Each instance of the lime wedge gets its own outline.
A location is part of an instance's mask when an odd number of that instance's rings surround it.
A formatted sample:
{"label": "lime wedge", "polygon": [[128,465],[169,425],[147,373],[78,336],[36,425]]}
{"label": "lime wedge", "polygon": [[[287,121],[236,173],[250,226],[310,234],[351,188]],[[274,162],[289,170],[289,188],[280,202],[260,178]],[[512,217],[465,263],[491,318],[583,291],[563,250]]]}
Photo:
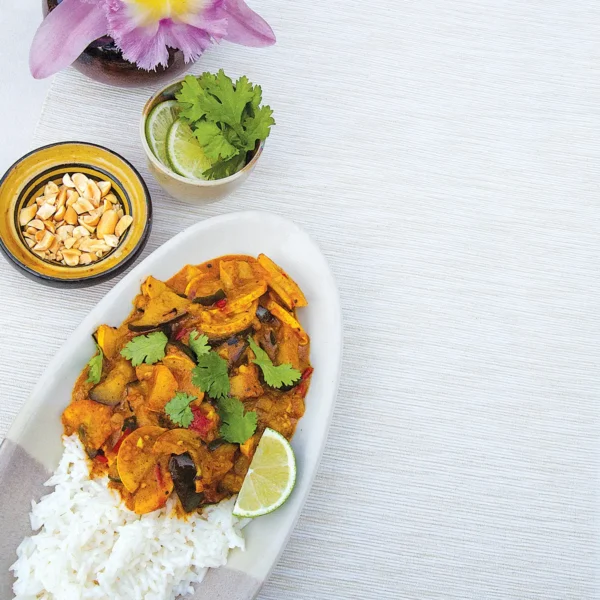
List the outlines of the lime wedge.
{"label": "lime wedge", "polygon": [[176,173],[188,178],[203,179],[202,173],[211,167],[211,161],[207,158],[189,126],[183,120],[176,120],[171,127],[167,139],[167,152],[169,163]]}
{"label": "lime wedge", "polygon": [[267,428],[263,434],[239,493],[233,512],[235,516],[245,518],[253,518],[267,514],[277,509],[287,500],[293,490],[296,478],[296,465],[293,451],[287,439],[274,430]]}
{"label": "lime wedge", "polygon": [[170,168],[167,155],[167,138],[169,130],[178,117],[178,104],[176,100],[170,100],[162,102],[153,108],[146,121],[145,128],[146,138],[151,149],[155,156],[166,166]]}

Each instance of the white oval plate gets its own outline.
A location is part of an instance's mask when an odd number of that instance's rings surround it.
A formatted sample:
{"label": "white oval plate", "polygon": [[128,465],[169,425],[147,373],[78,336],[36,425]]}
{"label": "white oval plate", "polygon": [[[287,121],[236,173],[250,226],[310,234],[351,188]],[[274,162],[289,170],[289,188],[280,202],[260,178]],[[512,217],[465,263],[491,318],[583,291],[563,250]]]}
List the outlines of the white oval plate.
{"label": "white oval plate", "polygon": [[156,250],[121,280],[89,314],[54,357],[19,414],[0,449],[0,513],[0,590],[10,591],[13,576],[6,569],[16,558],[15,551],[22,538],[31,534],[28,519],[31,499],[38,499],[48,472],[56,468],[62,451],[60,415],[69,402],[73,385],[95,348],[91,335],[101,323],[118,325],[126,318],[142,283],[149,274],[159,279],[167,279],[187,264],[197,264],[224,254],[266,254],[283,267],[298,283],[309,301],[309,306],[298,311],[300,320],[311,338],[311,361],[315,370],[306,400],[306,412],[299,424],[292,443],[297,459],[298,471],[296,486],[290,498],[283,507],[271,514],[253,521],[245,528],[246,550],[231,553],[226,567],[210,571],[194,596],[195,600],[206,599],[248,600],[255,596],[282,552],[296,522],[315,476],[325,443],[335,401],[340,374],[342,351],[342,324],[339,294],[325,258],[306,232],[289,220],[269,213],[240,212],[205,220],[184,231]]}

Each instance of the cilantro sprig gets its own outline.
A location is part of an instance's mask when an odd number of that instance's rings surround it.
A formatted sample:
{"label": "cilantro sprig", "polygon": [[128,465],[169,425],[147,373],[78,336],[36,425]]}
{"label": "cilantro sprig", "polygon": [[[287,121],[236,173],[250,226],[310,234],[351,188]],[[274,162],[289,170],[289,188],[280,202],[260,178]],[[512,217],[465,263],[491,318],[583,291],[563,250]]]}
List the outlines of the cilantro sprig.
{"label": "cilantro sprig", "polygon": [[102,375],[103,359],[104,357],[103,352],[100,346],[96,345],[97,349],[97,354],[92,357],[88,363],[88,377],[86,381],[88,383],[99,384]]}
{"label": "cilantro sprig", "polygon": [[227,397],[218,401],[217,411],[221,419],[220,434],[227,442],[242,444],[253,435],[257,427],[257,413],[253,411],[244,412],[244,405],[239,399]]}
{"label": "cilantro sprig", "polygon": [[201,335],[195,330],[190,333],[189,338],[189,345],[195,354],[197,358],[210,352],[211,348],[208,343],[208,337],[205,335]]}
{"label": "cilantro sprig", "polygon": [[192,383],[202,391],[208,394],[211,398],[218,399],[228,396],[230,389],[230,383],[228,373],[228,363],[215,352],[212,351],[198,356],[198,363],[192,372]]}
{"label": "cilantro sprig", "polygon": [[249,336],[248,342],[252,351],[256,357],[252,362],[261,368],[265,381],[270,386],[276,388],[294,384],[301,379],[301,372],[288,363],[275,366],[265,351]]}
{"label": "cilantro sprig", "polygon": [[149,364],[153,364],[161,360],[165,357],[165,350],[168,340],[167,336],[162,332],[155,332],[148,334],[134,337],[121,351],[121,355],[131,361],[134,367],[138,366],[143,363]]}
{"label": "cilantro sprig", "polygon": [[212,162],[212,166],[202,174],[209,179],[216,179],[228,176],[239,170],[245,163],[246,153],[254,149],[258,141],[263,141],[269,136],[271,127],[275,122],[272,116],[273,112],[269,106],[261,106],[262,98],[262,90],[260,86],[251,84],[244,75],[234,83],[221,69],[216,75],[208,72],[196,77],[190,75],[185,78],[180,91],[176,96],[180,107],[180,117],[188,122],[208,159]]}
{"label": "cilantro sprig", "polygon": [[171,420],[175,424],[185,428],[189,427],[193,420],[193,413],[190,407],[192,401],[196,400],[196,396],[191,395],[181,392],[177,392],[173,398],[166,404],[165,409],[166,414]]}

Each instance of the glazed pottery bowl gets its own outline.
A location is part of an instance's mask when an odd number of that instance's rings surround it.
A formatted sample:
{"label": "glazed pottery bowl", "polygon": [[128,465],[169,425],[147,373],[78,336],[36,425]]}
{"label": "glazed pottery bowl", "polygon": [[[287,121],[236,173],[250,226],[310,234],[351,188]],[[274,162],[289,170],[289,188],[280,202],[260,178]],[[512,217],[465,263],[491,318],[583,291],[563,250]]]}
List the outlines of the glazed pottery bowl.
{"label": "glazed pottery bowl", "polygon": [[[33,151],[21,158],[8,170],[0,181],[0,249],[10,263],[26,275],[45,284],[60,287],[84,287],[107,280],[121,272],[136,259],[145,246],[151,229],[152,219],[151,199],[144,181],[132,165],[119,155],[103,147],[83,142],[64,142],[43,147]],[[21,210],[32,205],[42,194],[49,180],[61,185],[63,176],[67,174],[80,173],[95,181],[109,181],[114,194],[124,213],[132,217],[132,223],[119,240],[119,245],[96,261],[88,265],[68,266],[42,258],[29,247],[19,220]]]}
{"label": "glazed pottery bowl", "polygon": [[151,97],[144,107],[140,124],[140,133],[142,145],[146,154],[150,170],[162,188],[169,194],[179,200],[198,204],[216,201],[229,195],[242,185],[254,169],[262,153],[265,143],[264,141],[260,142],[249,157],[247,163],[241,170],[226,178],[210,181],[183,177],[161,163],[151,150],[146,137],[146,121],[152,110],[159,103],[168,100],[173,100],[180,89],[183,82],[179,81],[168,85]]}

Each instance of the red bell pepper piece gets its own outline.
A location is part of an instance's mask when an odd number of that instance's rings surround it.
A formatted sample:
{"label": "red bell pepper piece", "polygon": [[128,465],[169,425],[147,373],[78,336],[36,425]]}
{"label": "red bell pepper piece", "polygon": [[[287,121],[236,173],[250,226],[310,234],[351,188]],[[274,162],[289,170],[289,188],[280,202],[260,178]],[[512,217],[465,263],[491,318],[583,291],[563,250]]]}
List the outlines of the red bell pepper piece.
{"label": "red bell pepper piece", "polygon": [[154,470],[156,479],[160,488],[164,488],[164,481],[161,469],[159,464],[156,464]]}
{"label": "red bell pepper piece", "polygon": [[191,332],[191,329],[189,328],[182,327],[176,332],[175,336],[174,336],[177,341],[181,341],[185,336]]}
{"label": "red bell pepper piece", "polygon": [[314,371],[314,368],[310,367],[307,367],[303,372],[301,376],[301,381],[305,381],[311,376]]}
{"label": "red bell pepper piece", "polygon": [[117,441],[112,449],[115,454],[117,454],[122,444],[126,437],[132,433],[132,429],[128,428],[126,428],[123,433]]}

